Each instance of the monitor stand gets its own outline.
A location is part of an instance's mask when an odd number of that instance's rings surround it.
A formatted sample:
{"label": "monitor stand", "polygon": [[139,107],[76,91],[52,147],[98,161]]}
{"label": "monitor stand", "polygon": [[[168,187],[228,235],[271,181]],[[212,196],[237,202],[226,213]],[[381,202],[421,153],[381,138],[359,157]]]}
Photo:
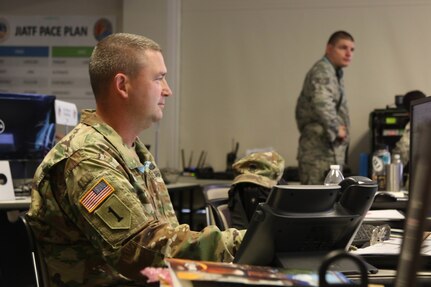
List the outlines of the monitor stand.
{"label": "monitor stand", "polygon": [[[275,264],[278,266],[289,269],[296,269],[303,270],[318,271],[328,252],[297,252],[293,253],[276,253],[276,260]],[[330,266],[329,270],[337,271],[341,272],[346,275],[353,275],[360,274],[360,271],[358,267],[355,262],[347,258],[342,258],[334,262],[335,263]],[[364,260],[364,263],[368,273],[374,274],[378,272],[378,269]]]}

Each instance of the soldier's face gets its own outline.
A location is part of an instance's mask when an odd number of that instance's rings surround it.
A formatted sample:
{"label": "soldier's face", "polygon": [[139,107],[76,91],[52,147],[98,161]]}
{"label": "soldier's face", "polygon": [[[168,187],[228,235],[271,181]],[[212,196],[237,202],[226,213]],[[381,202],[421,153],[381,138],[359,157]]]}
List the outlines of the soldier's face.
{"label": "soldier's face", "polygon": [[351,40],[345,39],[339,39],[336,43],[335,45],[329,44],[327,46],[326,51],[326,55],[333,65],[340,68],[346,67],[351,63],[353,56],[353,55],[355,48],[355,44]]}
{"label": "soldier's face", "polygon": [[129,94],[131,101],[131,111],[142,128],[147,128],[154,122],[160,121],[158,120],[162,119],[166,96],[167,97],[173,94],[165,78],[167,71],[162,54],[158,51],[148,50],[143,58],[143,66],[138,75],[131,80],[131,88]]}

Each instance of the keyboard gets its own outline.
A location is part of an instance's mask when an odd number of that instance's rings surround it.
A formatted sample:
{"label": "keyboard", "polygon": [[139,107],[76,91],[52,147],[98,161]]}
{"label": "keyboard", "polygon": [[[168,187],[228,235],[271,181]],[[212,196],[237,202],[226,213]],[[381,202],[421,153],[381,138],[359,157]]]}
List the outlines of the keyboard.
{"label": "keyboard", "polygon": [[373,231],[377,226],[370,224],[362,224],[359,229],[352,243],[352,245],[359,247],[366,243],[369,243],[372,235]]}
{"label": "keyboard", "polygon": [[16,187],[14,187],[14,192],[15,196],[30,196],[31,194],[31,184],[24,184]]}

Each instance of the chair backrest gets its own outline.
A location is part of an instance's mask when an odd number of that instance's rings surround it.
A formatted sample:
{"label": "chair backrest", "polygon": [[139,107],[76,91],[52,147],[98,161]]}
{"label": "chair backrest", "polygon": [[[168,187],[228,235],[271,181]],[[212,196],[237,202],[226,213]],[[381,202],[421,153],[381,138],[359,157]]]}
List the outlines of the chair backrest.
{"label": "chair backrest", "polygon": [[222,185],[208,185],[203,188],[203,192],[206,203],[206,213],[207,225],[217,225],[221,230],[225,230],[231,227],[230,212],[228,206],[228,192],[230,188],[230,184],[226,184]]}
{"label": "chair backrest", "polygon": [[219,217],[222,224],[222,228],[225,230],[233,226],[232,225],[232,224],[230,211],[228,205],[228,203],[226,203],[218,206],[217,209],[218,213],[217,214]]}
{"label": "chair backrest", "polygon": [[203,194],[206,202],[208,202],[221,199],[227,199],[228,197],[228,192],[230,188],[230,184],[219,184],[215,185],[207,185],[203,187]]}
{"label": "chair backrest", "polygon": [[30,249],[32,258],[36,281],[36,286],[38,287],[49,286],[48,274],[47,269],[45,262],[41,253],[40,247],[35,237],[32,229],[27,220],[26,215],[21,215],[20,218],[26,230],[27,235]]}

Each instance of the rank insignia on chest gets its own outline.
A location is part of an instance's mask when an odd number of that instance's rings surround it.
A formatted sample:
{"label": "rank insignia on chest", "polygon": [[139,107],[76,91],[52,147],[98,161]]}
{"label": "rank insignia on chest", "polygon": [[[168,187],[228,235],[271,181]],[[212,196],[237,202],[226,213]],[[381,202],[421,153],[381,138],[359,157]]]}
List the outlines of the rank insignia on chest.
{"label": "rank insignia on chest", "polygon": [[102,178],[94,185],[88,190],[80,200],[80,202],[85,208],[90,214],[114,191],[114,188],[103,178]]}

